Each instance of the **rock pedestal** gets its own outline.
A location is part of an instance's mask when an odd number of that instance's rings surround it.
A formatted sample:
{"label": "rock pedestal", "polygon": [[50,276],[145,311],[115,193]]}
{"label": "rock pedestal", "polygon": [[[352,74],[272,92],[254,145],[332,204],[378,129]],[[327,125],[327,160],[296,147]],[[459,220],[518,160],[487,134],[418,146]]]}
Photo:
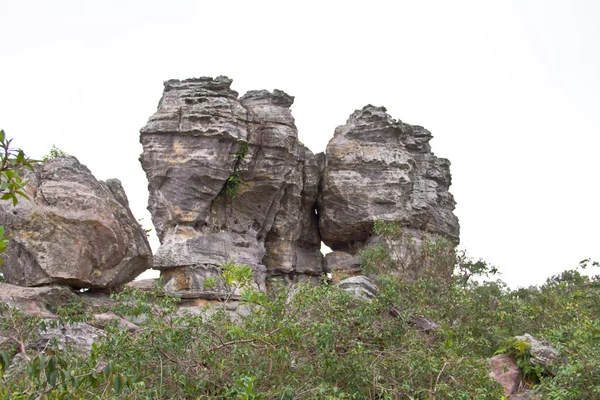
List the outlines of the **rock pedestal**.
{"label": "rock pedestal", "polygon": [[297,274],[317,275],[322,273],[322,259],[315,207],[319,181],[318,167],[315,156],[300,142],[290,108],[294,98],[280,91],[251,91],[241,98],[230,87],[232,81],[225,77],[167,81],[158,109],[141,131],[142,154],[141,162],[149,181],[149,207],[161,245],[155,256],[154,267],[163,271],[167,290],[188,297],[211,297],[211,290],[203,287],[205,278],[219,276],[219,265],[230,261],[251,266],[254,270],[255,286],[264,291],[266,275]]}

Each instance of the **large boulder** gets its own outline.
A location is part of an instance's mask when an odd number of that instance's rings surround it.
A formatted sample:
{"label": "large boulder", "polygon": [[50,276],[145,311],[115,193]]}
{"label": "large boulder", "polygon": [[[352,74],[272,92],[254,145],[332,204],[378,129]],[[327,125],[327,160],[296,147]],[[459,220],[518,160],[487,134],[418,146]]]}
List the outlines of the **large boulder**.
{"label": "large boulder", "polygon": [[457,244],[459,237],[459,223],[453,212],[456,203],[448,190],[451,183],[450,162],[433,154],[429,144],[431,133],[422,127],[410,125],[393,119],[384,108],[368,105],[352,114],[345,125],[338,127],[328,145],[322,163],[322,190],[318,205],[320,233],[325,244],[335,250],[348,252],[354,254],[368,243],[376,220],[393,221],[399,223],[415,240],[417,245],[423,241],[442,237]]}
{"label": "large boulder", "polygon": [[11,238],[2,270],[7,282],[22,286],[35,286],[55,284],[64,284],[77,288],[110,288],[129,282],[150,266],[151,252],[145,233],[129,209],[128,201],[120,182],[114,179],[105,182],[96,180],[89,170],[74,157],[61,157],[46,162],[28,176],[29,182],[25,189],[30,199],[21,198],[16,208],[8,202],[0,202],[0,225],[5,226]]}
{"label": "large boulder", "polygon": [[154,267],[163,271],[166,291],[187,297],[214,298],[213,290],[204,288],[203,280],[220,275],[219,265],[230,261],[251,266],[254,271],[256,289],[264,290],[266,275],[304,274],[317,275],[322,273],[322,259],[315,207],[319,182],[319,171],[315,156],[300,142],[290,109],[294,98],[281,91],[251,91],[241,98],[230,87],[232,80],[225,77],[167,81],[157,111],[141,130],[142,155],[141,162],[149,181],[149,208],[161,244],[154,258]]}
{"label": "large boulder", "polygon": [[336,285],[341,289],[351,294],[355,298],[363,300],[369,300],[374,298],[378,296],[378,291],[377,287],[368,277],[364,276],[355,276],[342,280]]}
{"label": "large boulder", "polygon": [[66,286],[54,285],[39,287],[23,287],[4,283],[0,283],[0,302],[9,306],[17,309],[28,315],[34,315],[42,317],[53,317],[55,312],[59,306],[70,300],[75,299],[75,294],[72,289]]}
{"label": "large boulder", "polygon": [[489,360],[490,377],[501,385],[504,391],[506,398],[518,392],[522,382],[522,374],[520,369],[511,355],[507,354],[497,354]]}

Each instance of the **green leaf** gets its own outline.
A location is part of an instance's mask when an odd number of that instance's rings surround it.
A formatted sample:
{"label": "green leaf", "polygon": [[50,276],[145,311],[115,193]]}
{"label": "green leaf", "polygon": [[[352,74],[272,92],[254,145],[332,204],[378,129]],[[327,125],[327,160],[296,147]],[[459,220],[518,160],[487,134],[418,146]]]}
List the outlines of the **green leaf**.
{"label": "green leaf", "polygon": [[0,352],[0,366],[2,371],[6,371],[7,370],[11,360],[10,355],[6,352]]}
{"label": "green leaf", "polygon": [[113,370],[113,366],[112,362],[108,362],[104,369],[104,375],[108,378],[111,374]]}
{"label": "green leaf", "polygon": [[48,382],[52,387],[56,386],[56,382],[58,377],[58,372],[59,371],[55,370],[48,375],[47,376]]}
{"label": "green leaf", "polygon": [[0,142],[4,142],[5,138],[5,132],[4,130],[0,130]]}
{"label": "green leaf", "polygon": [[20,191],[16,191],[15,193],[28,200],[30,200],[30,199],[26,193],[22,191],[18,190]]}
{"label": "green leaf", "polygon": [[125,384],[125,378],[124,376],[119,374],[114,377],[114,382],[113,380],[114,385],[114,389],[117,393],[121,392]]}

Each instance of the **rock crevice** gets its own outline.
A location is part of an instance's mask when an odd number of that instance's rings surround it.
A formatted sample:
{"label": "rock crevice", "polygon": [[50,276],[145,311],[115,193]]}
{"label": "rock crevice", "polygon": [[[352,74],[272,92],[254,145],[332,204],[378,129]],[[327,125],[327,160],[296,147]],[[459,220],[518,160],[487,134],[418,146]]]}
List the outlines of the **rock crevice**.
{"label": "rock crevice", "polygon": [[321,241],[335,250],[355,254],[369,242],[374,221],[379,219],[399,222],[420,238],[442,236],[458,242],[458,222],[453,213],[454,201],[448,190],[450,183],[449,161],[433,156],[429,144],[432,135],[422,127],[409,125],[393,119],[383,107],[367,106],[353,113],[345,125],[338,127],[324,154],[315,155],[301,143],[290,108],[295,98],[279,90],[252,90],[241,97],[231,87],[232,79],[221,76],[216,78],[203,78],[167,81],[157,111],[141,130],[142,155],[141,162],[149,181],[149,208],[161,244],[154,258],[154,267],[163,271],[167,290],[186,296],[212,296],[203,285],[204,278],[219,275],[219,265],[230,261],[251,266],[255,274],[255,285],[260,288],[266,287],[265,279],[279,275],[291,280],[301,275],[316,276],[324,273]]}
{"label": "rock crevice", "polygon": [[317,222],[310,215],[310,210],[317,201],[318,169],[314,155],[300,142],[290,108],[294,98],[281,91],[250,91],[241,98],[230,88],[231,80],[224,77],[165,82],[165,90],[157,111],[141,131],[141,141],[144,151],[140,160],[149,180],[149,205],[161,244],[155,257],[155,268],[163,270],[167,290],[184,295],[209,293],[202,283],[205,278],[219,273],[218,265],[232,260],[253,267],[256,287],[264,288],[267,275],[296,273],[319,274],[323,271]]}

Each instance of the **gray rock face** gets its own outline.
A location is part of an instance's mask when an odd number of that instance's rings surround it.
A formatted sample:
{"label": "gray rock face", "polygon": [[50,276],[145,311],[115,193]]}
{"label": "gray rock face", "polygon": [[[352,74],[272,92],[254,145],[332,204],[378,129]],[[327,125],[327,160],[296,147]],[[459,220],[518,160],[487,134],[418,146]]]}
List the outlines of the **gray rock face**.
{"label": "gray rock face", "polygon": [[46,328],[46,330],[40,332],[40,338],[35,342],[28,346],[38,351],[43,351],[48,347],[49,343],[55,341],[57,350],[64,350],[68,347],[79,350],[83,354],[90,354],[92,349],[93,343],[98,341],[101,337],[105,336],[105,332],[86,323],[77,322],[61,325],[58,327]]}
{"label": "gray rock face", "polygon": [[354,253],[367,243],[375,220],[396,221],[412,232],[428,238],[442,236],[458,244],[459,232],[459,223],[453,212],[455,201],[448,191],[451,181],[448,160],[435,157],[428,143],[432,137],[429,131],[419,126],[412,126],[393,119],[386,112],[385,108],[368,105],[352,114],[345,125],[338,127],[328,145],[323,163],[322,191],[318,203],[320,233],[325,244],[333,249]]}
{"label": "gray rock face", "polygon": [[75,298],[75,295],[71,288],[64,286],[54,285],[34,288],[17,286],[15,285],[0,283],[0,302],[18,309],[26,314],[44,317],[52,317],[57,307],[70,299]]}
{"label": "gray rock face", "polygon": [[518,392],[522,381],[522,373],[512,356],[508,354],[498,354],[489,360],[489,366],[490,370],[489,377],[499,383],[502,387],[506,396],[512,399],[512,395]]}
{"label": "gray rock face", "polygon": [[100,288],[113,287],[130,281],[150,266],[151,251],[144,232],[130,211],[127,199],[119,180],[98,181],[75,157],[62,157],[47,162],[34,173],[30,174],[26,191],[31,200],[21,199],[15,208],[8,202],[0,202],[0,224],[5,226],[12,237],[3,268],[4,277],[10,283],[22,286],[36,286],[52,284],[64,284],[79,288]]}
{"label": "gray rock face", "polygon": [[326,272],[331,272],[339,270],[343,271],[359,273],[361,270],[361,262],[358,256],[343,252],[339,251],[334,251],[325,255],[324,268]]}
{"label": "gray rock face", "polygon": [[357,276],[349,278],[343,280],[336,285],[340,288],[344,290],[351,294],[353,297],[364,300],[369,300],[373,298],[377,297],[378,290],[374,283],[368,278],[364,276]]}
{"label": "gray rock face", "polygon": [[167,81],[158,109],[141,131],[142,154],[141,162],[149,181],[149,207],[161,245],[154,258],[154,267],[163,270],[167,290],[188,297],[205,297],[203,282],[204,278],[219,275],[218,265],[235,259],[236,263],[250,265],[255,273],[256,286],[262,290],[265,286],[265,274],[322,274],[322,259],[315,207],[319,182],[319,171],[315,156],[298,141],[297,130],[289,108],[294,98],[280,91],[251,91],[241,98],[230,87],[232,81],[225,77]]}
{"label": "gray rock face", "polygon": [[515,336],[514,341],[522,341],[527,343],[531,357],[529,361],[534,366],[541,366],[545,372],[552,373],[553,368],[559,361],[559,354],[557,350],[551,346],[551,344],[547,342],[539,340],[529,334],[527,334],[520,336]]}

